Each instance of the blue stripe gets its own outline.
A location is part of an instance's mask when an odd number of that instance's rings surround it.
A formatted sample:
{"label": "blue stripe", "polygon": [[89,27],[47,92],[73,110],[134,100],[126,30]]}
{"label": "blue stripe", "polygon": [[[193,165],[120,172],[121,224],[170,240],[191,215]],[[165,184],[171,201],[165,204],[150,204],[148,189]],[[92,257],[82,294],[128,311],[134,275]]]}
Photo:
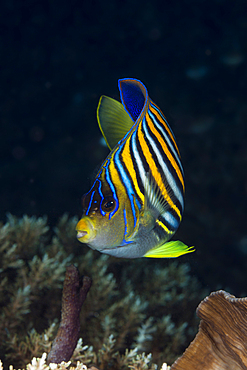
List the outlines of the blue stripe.
{"label": "blue stripe", "polygon": [[100,180],[99,179],[95,180],[99,182],[99,184],[98,191],[100,195],[101,199],[100,206],[100,211],[103,216],[107,215],[105,214],[107,213],[102,210],[102,205],[104,197],[102,192],[101,190],[102,184]]}
{"label": "blue stripe", "polygon": [[[89,212],[93,201],[93,197],[95,193],[95,191],[93,191],[91,196],[88,208],[86,212],[86,214],[87,216]],[[89,192],[87,194],[86,192],[86,196],[90,193],[91,189],[93,189],[97,181],[99,181],[98,178],[98,176],[99,178],[102,172],[102,167],[101,169],[91,188]]]}
{"label": "blue stripe", "polygon": [[124,239],[121,244],[121,246],[122,246],[133,243],[132,241],[127,241],[126,242],[125,237],[127,234],[127,220],[126,209],[123,209],[123,213],[125,225],[125,228]]}
{"label": "blue stripe", "polygon": [[94,193],[95,195],[95,191],[93,191],[91,196],[88,208],[86,212],[86,215],[88,215],[90,209],[92,204]]}
{"label": "blue stripe", "polygon": [[116,203],[116,207],[115,208],[112,212],[110,212],[109,216],[109,220],[110,220],[112,216],[116,213],[119,207],[119,203],[115,188],[111,180],[109,170],[110,159],[109,158],[105,167],[105,175],[106,181],[107,181],[110,188],[113,194],[113,197]]}

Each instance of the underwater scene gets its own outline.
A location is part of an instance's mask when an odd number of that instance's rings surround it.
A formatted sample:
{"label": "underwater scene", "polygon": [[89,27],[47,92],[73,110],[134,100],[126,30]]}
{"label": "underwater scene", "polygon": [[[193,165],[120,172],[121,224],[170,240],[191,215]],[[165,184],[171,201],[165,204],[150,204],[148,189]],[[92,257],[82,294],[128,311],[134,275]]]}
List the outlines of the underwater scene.
{"label": "underwater scene", "polygon": [[0,153],[0,369],[60,370],[126,370],[247,369],[247,289],[246,280],[247,256],[247,2],[242,0],[199,0],[147,1],[111,0],[105,1],[3,0],[0,5],[0,92]]}

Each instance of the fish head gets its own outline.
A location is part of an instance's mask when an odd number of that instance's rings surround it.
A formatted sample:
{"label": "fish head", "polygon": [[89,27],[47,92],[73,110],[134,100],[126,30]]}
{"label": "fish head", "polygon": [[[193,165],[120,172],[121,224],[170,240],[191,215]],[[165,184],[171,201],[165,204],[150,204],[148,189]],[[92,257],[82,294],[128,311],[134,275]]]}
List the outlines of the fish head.
{"label": "fish head", "polygon": [[115,248],[122,243],[125,233],[125,224],[123,208],[124,208],[124,199],[120,199],[113,195],[111,191],[103,186],[101,181],[96,179],[95,183],[89,192],[83,196],[82,202],[83,204],[83,215],[76,227],[77,237],[80,242],[88,244],[88,246],[99,251],[103,252],[104,249]]}

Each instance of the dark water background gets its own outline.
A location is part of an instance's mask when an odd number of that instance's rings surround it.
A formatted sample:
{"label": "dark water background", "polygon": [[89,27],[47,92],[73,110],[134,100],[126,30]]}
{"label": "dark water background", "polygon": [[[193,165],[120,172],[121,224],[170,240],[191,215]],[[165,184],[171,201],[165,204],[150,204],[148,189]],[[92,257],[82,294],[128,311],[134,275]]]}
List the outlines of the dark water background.
{"label": "dark water background", "polygon": [[20,217],[24,214],[41,216],[47,214],[51,227],[64,212],[81,216],[81,195],[88,190],[95,169],[106,156],[107,150],[100,142],[101,135],[96,122],[96,109],[99,97],[103,94],[119,99],[117,79],[127,77],[139,78],[147,86],[150,96],[163,110],[177,138],[185,171],[186,187],[186,205],[184,219],[176,236],[187,244],[196,246],[197,253],[181,258],[191,264],[192,270],[209,289],[224,288],[235,294],[247,293],[246,275],[247,261],[247,89],[247,0],[209,1],[195,0],[149,1],[32,1],[2,0],[0,7],[0,111],[1,119],[0,150],[0,220],[6,221],[6,211]]}

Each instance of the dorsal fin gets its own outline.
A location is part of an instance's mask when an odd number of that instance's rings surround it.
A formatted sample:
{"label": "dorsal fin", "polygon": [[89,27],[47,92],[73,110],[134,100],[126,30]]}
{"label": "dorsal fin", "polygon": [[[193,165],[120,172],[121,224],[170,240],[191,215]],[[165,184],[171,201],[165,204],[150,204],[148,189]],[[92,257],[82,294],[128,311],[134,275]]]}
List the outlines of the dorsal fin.
{"label": "dorsal fin", "polygon": [[105,96],[101,96],[98,106],[97,111],[97,118],[100,129],[107,144],[110,149],[112,149],[126,134],[130,130],[134,123],[128,114],[125,110],[122,104],[114,99]]}
{"label": "dorsal fin", "polygon": [[147,91],[144,85],[138,80],[134,79],[127,78],[125,79],[121,79],[118,81],[120,93],[122,104],[133,120],[135,122],[138,118],[146,106],[147,105],[148,95]]}

